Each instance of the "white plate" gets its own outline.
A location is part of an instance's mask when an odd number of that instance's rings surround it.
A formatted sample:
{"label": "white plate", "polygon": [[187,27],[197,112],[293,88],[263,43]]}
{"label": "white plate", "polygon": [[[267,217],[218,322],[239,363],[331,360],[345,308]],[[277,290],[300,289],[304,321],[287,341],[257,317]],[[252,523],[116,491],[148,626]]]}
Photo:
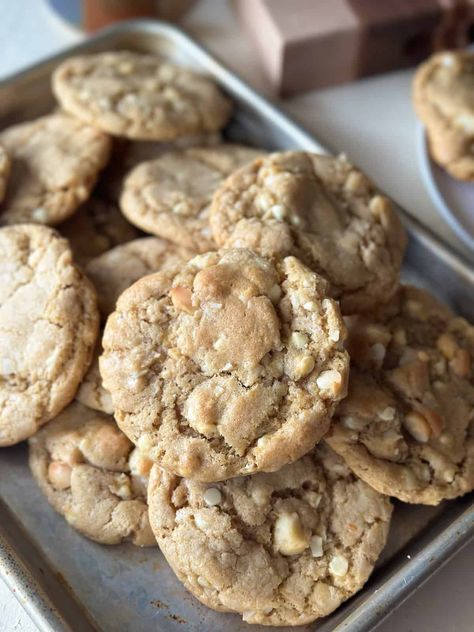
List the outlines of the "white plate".
{"label": "white plate", "polygon": [[418,156],[423,180],[431,198],[440,213],[458,237],[474,252],[474,182],[463,182],[455,179],[430,159],[424,128],[420,123],[418,129]]}

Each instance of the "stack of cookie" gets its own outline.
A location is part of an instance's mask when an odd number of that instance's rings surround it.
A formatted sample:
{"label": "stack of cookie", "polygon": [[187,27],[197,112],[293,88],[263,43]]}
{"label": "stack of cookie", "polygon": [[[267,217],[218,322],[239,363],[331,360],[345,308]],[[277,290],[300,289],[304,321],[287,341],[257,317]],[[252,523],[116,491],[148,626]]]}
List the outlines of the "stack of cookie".
{"label": "stack of cookie", "polygon": [[7,446],[30,437],[30,469],[52,506],[87,537],[110,545],[127,539],[140,546],[158,544],[178,577],[197,598],[213,609],[240,613],[249,623],[297,626],[328,614],[363,586],[377,561],[388,534],[392,510],[389,495],[407,502],[434,504],[474,489],[473,376],[474,329],[426,292],[399,284],[406,235],[390,202],[346,159],[293,151],[274,154],[221,142],[218,133],[230,117],[230,103],[209,80],[150,56],[127,53],[107,53],[67,60],[54,73],[53,87],[62,111],[3,131],[5,199],[0,209],[0,285],[0,358],[0,444]]}

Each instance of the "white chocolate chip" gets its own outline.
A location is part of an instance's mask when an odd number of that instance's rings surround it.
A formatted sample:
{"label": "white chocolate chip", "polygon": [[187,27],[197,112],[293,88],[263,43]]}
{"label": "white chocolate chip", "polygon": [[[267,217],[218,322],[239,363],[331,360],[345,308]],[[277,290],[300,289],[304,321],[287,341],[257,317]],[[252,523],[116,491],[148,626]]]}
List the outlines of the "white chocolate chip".
{"label": "white chocolate chip", "polygon": [[384,421],[390,421],[394,419],[396,411],[394,407],[390,406],[387,406],[383,411],[379,413],[379,418]]}
{"label": "white chocolate chip", "polygon": [[341,418],[342,423],[347,429],[358,431],[363,430],[367,423],[360,418],[348,415]]}
{"label": "white chocolate chip", "polygon": [[311,538],[310,542],[310,546],[311,552],[313,557],[322,557],[323,553],[323,540],[321,536],[317,535],[313,535]]}
{"label": "white chocolate chip", "polygon": [[335,555],[331,560],[329,564],[329,569],[331,573],[337,577],[344,577],[347,573],[349,565],[347,560],[344,556]]}
{"label": "white chocolate chip", "polygon": [[269,209],[274,218],[281,221],[285,216],[285,207],[281,205],[274,205]]}
{"label": "white chocolate chip", "polygon": [[299,332],[293,332],[291,335],[290,340],[291,344],[298,349],[303,349],[307,346],[308,342],[308,338],[306,335]]}
{"label": "white chocolate chip", "polygon": [[232,370],[232,363],[228,362],[222,367],[222,371],[228,371]]}
{"label": "white chocolate chip", "polygon": [[277,303],[281,297],[282,293],[282,291],[279,285],[275,284],[276,285],[273,285],[269,292],[269,296],[270,300],[274,303]]}
{"label": "white chocolate chip", "polygon": [[218,337],[213,344],[213,349],[217,350],[221,349],[225,345],[227,338],[225,334],[221,333]]}
{"label": "white chocolate chip", "polygon": [[219,489],[214,487],[209,487],[211,488],[207,488],[203,495],[204,502],[210,507],[218,505],[222,500],[222,495]]}
{"label": "white chocolate chip", "polygon": [[317,309],[317,304],[313,301],[308,301],[303,304],[303,308],[308,311],[316,311]]}
{"label": "white chocolate chip", "polygon": [[152,461],[142,454],[142,452],[138,448],[134,448],[129,457],[129,466],[131,474],[135,476],[148,476],[152,466]]}
{"label": "white chocolate chip", "polygon": [[342,383],[342,376],[337,370],[331,369],[322,372],[316,379],[316,383],[319,389],[323,391],[329,391],[333,394],[335,394],[340,390]]}
{"label": "white chocolate chip", "polygon": [[297,513],[290,513],[286,512],[279,515],[276,520],[274,530],[274,540],[275,548],[283,555],[294,555],[302,553],[309,545],[309,538],[303,528],[299,517]]}
{"label": "white chocolate chip", "polygon": [[31,214],[33,219],[39,222],[46,222],[47,218],[47,211],[43,208],[41,207],[37,207],[39,208],[34,209]]}
{"label": "white chocolate chip", "polygon": [[455,468],[453,467],[448,467],[443,471],[442,476],[443,480],[448,483],[452,483],[455,477]]}
{"label": "white chocolate chip", "polygon": [[431,433],[431,429],[426,419],[419,413],[415,411],[410,411],[405,417],[403,423],[404,426],[411,436],[418,442],[425,443],[430,439]]}
{"label": "white chocolate chip", "polygon": [[380,362],[384,360],[386,353],[386,349],[384,345],[380,343],[375,343],[375,344],[371,346],[370,351],[371,358],[375,361]]}
{"label": "white chocolate chip", "polygon": [[303,355],[299,360],[296,365],[294,372],[294,379],[298,380],[308,375],[314,369],[315,363],[314,358],[310,355]]}
{"label": "white chocolate chip", "polygon": [[332,330],[329,335],[330,340],[331,340],[334,342],[338,342],[340,338],[340,331],[338,330]]}

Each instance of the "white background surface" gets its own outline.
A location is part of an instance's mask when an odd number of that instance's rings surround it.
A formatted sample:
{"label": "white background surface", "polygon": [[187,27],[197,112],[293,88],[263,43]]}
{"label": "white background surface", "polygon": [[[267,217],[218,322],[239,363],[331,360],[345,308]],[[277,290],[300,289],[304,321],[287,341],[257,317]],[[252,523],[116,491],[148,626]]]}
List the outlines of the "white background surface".
{"label": "white background surface", "polygon": [[[463,249],[438,214],[422,185],[416,155],[415,119],[410,102],[411,72],[399,72],[339,87],[311,93],[285,101],[283,107],[333,147],[346,152],[350,158],[369,173],[379,186],[456,248]],[[472,632],[474,628],[474,543],[468,546],[377,628],[381,632]],[[81,36],[51,17],[44,0],[0,0],[0,78],[5,76],[77,40]],[[225,0],[202,0],[186,19],[184,27],[259,91],[269,93],[258,66],[253,48],[237,25]],[[0,632],[37,632],[35,627],[16,600],[0,580]],[[464,249],[464,255],[474,255]]]}

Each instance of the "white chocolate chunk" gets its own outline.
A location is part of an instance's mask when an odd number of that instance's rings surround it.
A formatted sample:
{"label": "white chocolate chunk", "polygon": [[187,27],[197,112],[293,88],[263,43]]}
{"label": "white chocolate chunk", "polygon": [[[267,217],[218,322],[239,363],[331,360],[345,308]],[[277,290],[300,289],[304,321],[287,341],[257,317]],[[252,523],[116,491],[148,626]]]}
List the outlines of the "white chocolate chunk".
{"label": "white chocolate chunk", "polygon": [[323,541],[322,537],[317,535],[313,535],[311,538],[310,543],[310,547],[313,557],[322,557],[323,553]]}
{"label": "white chocolate chunk", "polygon": [[349,565],[347,560],[344,556],[335,555],[331,560],[329,564],[329,569],[331,573],[337,577],[344,577],[347,573]]}
{"label": "white chocolate chunk", "polygon": [[210,507],[218,505],[222,500],[222,495],[219,489],[214,487],[210,487],[204,492],[203,497],[205,503]]}
{"label": "white chocolate chunk", "polygon": [[303,528],[299,517],[297,513],[286,513],[279,514],[276,520],[274,530],[274,540],[275,548],[282,554],[288,556],[299,554],[303,552],[309,545],[309,538]]}

